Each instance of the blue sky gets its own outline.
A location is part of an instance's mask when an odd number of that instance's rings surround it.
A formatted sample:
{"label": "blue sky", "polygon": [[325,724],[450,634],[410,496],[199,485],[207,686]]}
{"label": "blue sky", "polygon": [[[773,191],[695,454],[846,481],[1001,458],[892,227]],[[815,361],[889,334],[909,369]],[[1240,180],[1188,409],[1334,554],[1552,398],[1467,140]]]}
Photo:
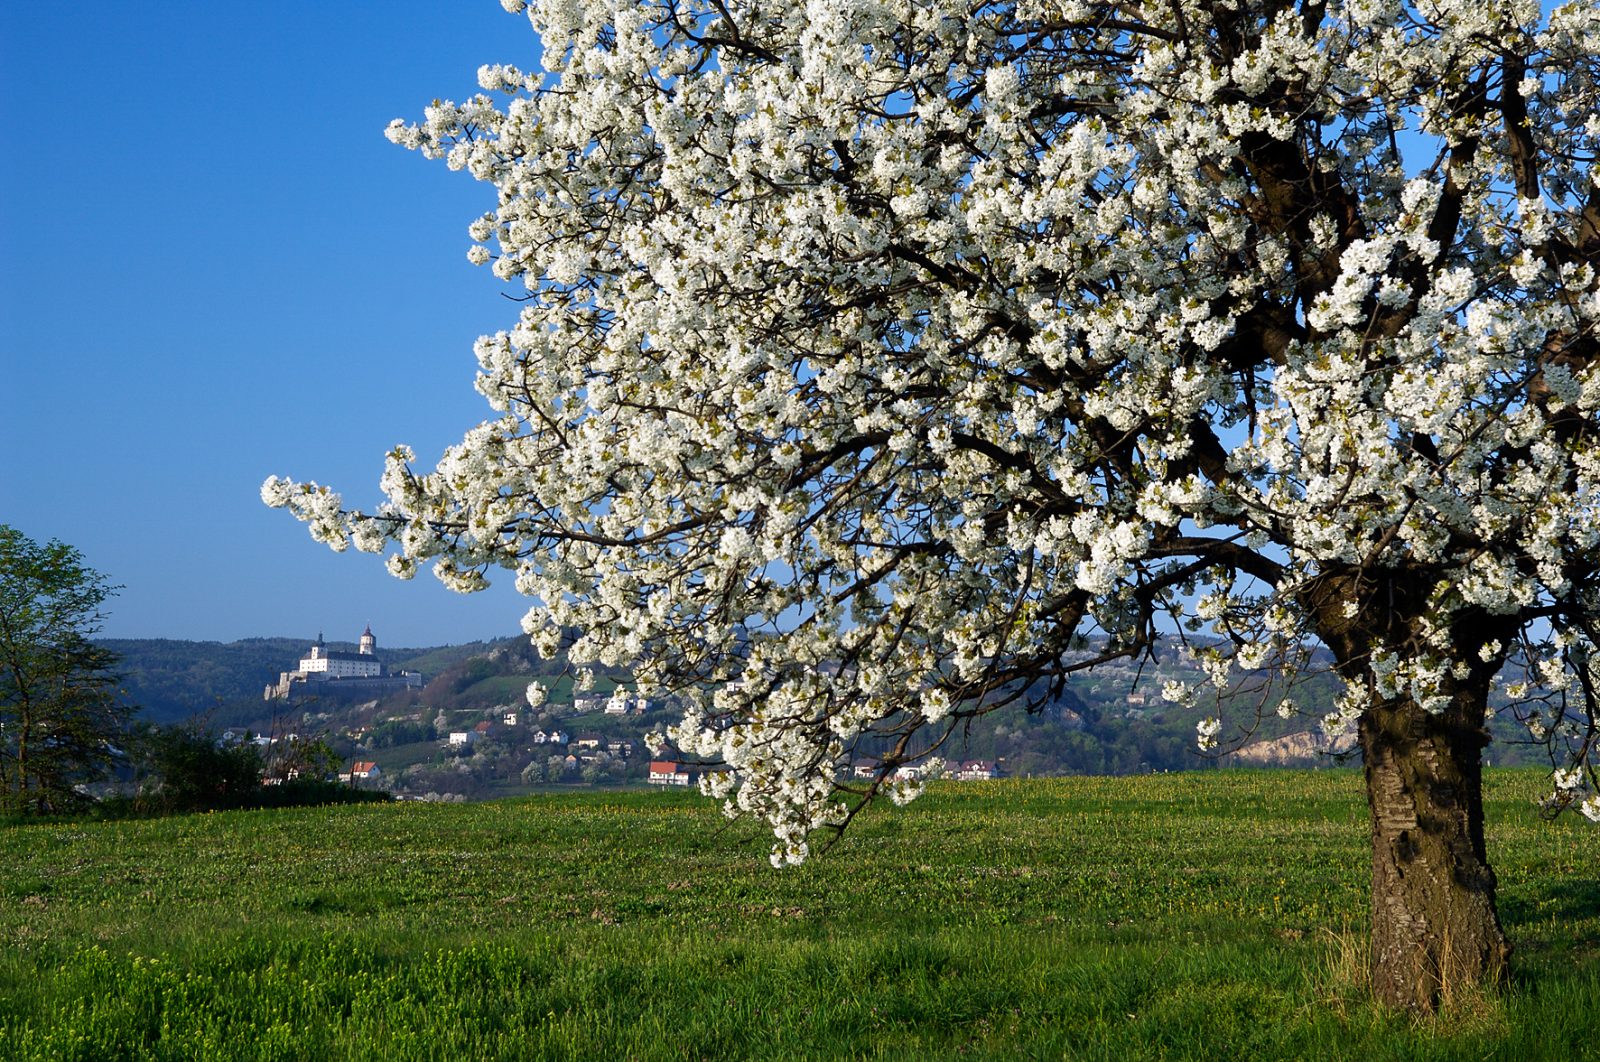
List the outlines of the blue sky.
{"label": "blue sky", "polygon": [[384,451],[406,441],[427,465],[489,411],[472,389],[474,337],[515,320],[488,271],[468,264],[466,223],[493,204],[493,189],[388,143],[382,131],[392,117],[418,118],[430,99],[470,95],[480,63],[536,64],[536,42],[525,18],[506,15],[495,0],[366,4],[285,1],[276,4],[0,5],[0,92],[14,126],[0,166],[0,516],[37,540],[60,537],[125,589],[111,604],[106,635],[230,640],[256,634],[354,638],[369,621],[384,645],[436,644],[512,634],[526,605],[505,580],[480,595],[453,595],[427,575],[402,584],[369,555],[333,555],[286,514],[260,505],[259,484],[270,473],[331,483],[356,504],[375,504]]}

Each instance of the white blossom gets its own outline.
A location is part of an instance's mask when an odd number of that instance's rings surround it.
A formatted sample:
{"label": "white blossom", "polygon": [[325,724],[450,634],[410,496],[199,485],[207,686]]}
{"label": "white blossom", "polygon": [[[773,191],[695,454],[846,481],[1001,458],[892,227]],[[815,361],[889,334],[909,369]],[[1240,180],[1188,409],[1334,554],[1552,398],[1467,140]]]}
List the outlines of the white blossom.
{"label": "white blossom", "polygon": [[[1141,5],[1108,20],[1097,5],[837,4],[783,0],[768,6],[503,0],[539,33],[539,66],[485,65],[474,97],[434,101],[385,136],[486,184],[466,254],[522,299],[472,350],[488,417],[428,471],[402,446],[387,455],[380,506],[358,512],[327,486],[273,477],[260,490],[331,548],[381,552],[401,578],[426,563],[451,588],[472,592],[502,570],[536,603],[523,628],[543,656],[567,650],[585,690],[599,669],[627,669],[638,687],[677,690],[684,716],[666,737],[713,766],[725,812],[765,820],[783,866],[806,858],[811,832],[846,819],[841,779],[856,744],[921,726],[934,734],[1051,675],[1090,629],[1109,657],[1144,653],[1164,611],[1217,640],[1198,660],[1219,693],[1242,673],[1337,665],[1346,683],[1323,729],[1345,734],[1376,712],[1451,712],[1504,681],[1515,699],[1553,691],[1581,701],[1584,638],[1540,652],[1523,675],[1487,676],[1555,616],[1600,613],[1600,370],[1588,345],[1600,324],[1600,279],[1577,234],[1597,175],[1600,27],[1590,5],[1357,2],[1267,19],[1252,5]],[[1523,93],[1535,153],[1526,159],[1501,107],[1471,109],[1457,87],[1476,82]],[[1528,84],[1503,81],[1508,54],[1522,50]],[[1196,742],[1215,748],[1222,720],[1208,716]],[[1535,713],[1530,735],[1569,741]],[[1162,693],[1192,707],[1188,685]]]}

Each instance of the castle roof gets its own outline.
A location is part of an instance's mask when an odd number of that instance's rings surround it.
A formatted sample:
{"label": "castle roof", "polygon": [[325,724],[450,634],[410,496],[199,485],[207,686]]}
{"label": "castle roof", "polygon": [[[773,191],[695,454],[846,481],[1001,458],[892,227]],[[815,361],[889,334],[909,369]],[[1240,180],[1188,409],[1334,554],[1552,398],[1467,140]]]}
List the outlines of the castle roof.
{"label": "castle roof", "polygon": [[334,661],[343,660],[349,661],[372,662],[378,658],[373,654],[367,654],[338,650],[328,650],[321,653],[321,658]]}

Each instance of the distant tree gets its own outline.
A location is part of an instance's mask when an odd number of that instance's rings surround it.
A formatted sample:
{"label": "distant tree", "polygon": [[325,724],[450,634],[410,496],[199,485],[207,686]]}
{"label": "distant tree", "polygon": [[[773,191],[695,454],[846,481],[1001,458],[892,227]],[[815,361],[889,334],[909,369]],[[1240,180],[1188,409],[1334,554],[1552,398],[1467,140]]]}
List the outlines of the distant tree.
{"label": "distant tree", "polygon": [[368,739],[368,744],[375,748],[384,748],[399,745],[433,741],[437,739],[436,730],[429,724],[421,721],[401,720],[388,720],[376,727]]}
{"label": "distant tree", "polygon": [[[1359,735],[1371,818],[1373,986],[1383,1001],[1429,1011],[1445,986],[1499,981],[1509,956],[1485,845],[1481,769],[1490,693],[1507,665],[1527,734],[1551,742],[1550,808],[1600,812],[1600,166],[1600,4],[1527,0],[1082,0],[818,4],[789,0],[549,0],[531,5],[544,70],[481,67],[483,94],[390,126],[390,138],[493,185],[497,204],[472,223],[470,258],[524,288],[519,318],[478,343],[479,389],[495,411],[428,473],[392,450],[379,512],[351,512],[324,486],[270,479],[263,499],[296,511],[320,541],[381,553],[403,578],[427,562],[449,586],[470,592],[498,565],[539,602],[524,625],[544,651],[575,629],[574,664],[632,668],[645,692],[680,696],[676,745],[720,766],[712,789],[774,829],[776,863],[797,862],[876,793],[913,794],[901,770],[980,714],[1102,661],[1158,653],[1157,634],[1175,620],[1222,640],[1202,660],[1219,689],[1276,661],[1281,675],[1332,664],[1343,685],[1324,727]],[[1194,689],[1175,681],[1166,692],[1208,748],[1229,737]],[[892,739],[875,781],[840,781],[855,750]],[[1068,651],[1093,626],[1105,633],[1098,661]]]}
{"label": "distant tree", "polygon": [[273,743],[265,760],[264,777],[283,783],[299,780],[311,782],[325,781],[337,774],[344,759],[323,737],[311,738],[288,736]]}
{"label": "distant tree", "polygon": [[584,783],[592,785],[612,783],[622,780],[626,770],[627,763],[603,752],[595,755],[580,767],[579,776]]}
{"label": "distant tree", "polygon": [[86,802],[78,787],[104,777],[120,756],[133,708],[122,701],[116,688],[116,655],[90,641],[103,622],[101,606],[115,591],[100,573],[87,566],[77,549],[53,540],[41,546],[8,525],[0,525],[0,809],[28,814],[70,811]]}
{"label": "distant tree", "polygon": [[259,799],[264,764],[256,745],[246,742],[231,744],[222,741],[200,722],[148,727],[139,740],[140,768],[148,774],[137,797],[137,805],[146,810],[189,811],[251,806]]}

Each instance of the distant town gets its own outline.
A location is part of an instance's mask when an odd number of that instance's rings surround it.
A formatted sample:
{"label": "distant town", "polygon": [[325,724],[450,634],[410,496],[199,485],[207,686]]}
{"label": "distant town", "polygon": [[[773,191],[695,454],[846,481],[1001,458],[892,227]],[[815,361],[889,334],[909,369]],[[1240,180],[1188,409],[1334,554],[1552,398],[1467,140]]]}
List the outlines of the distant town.
{"label": "distant town", "polygon": [[[224,742],[253,742],[266,753],[286,742],[321,741],[338,758],[340,782],[416,800],[459,801],[508,796],[557,786],[694,786],[703,768],[669,750],[652,756],[645,737],[677,721],[676,704],[615,694],[627,675],[601,673],[590,690],[575,690],[565,659],[541,660],[524,638],[422,649],[385,649],[370,624],[353,641],[253,639],[230,643],[116,639],[106,643],[123,657],[127,693],[153,722],[201,719]],[[1220,712],[1226,724],[1219,755],[1205,755],[1194,747],[1195,713],[1166,704],[1159,693],[1167,680],[1199,682],[1200,674],[1192,648],[1175,642],[1152,661],[1111,663],[1080,674],[1031,714],[1013,706],[971,721],[958,747],[940,749],[945,777],[954,780],[1081,774],[1129,774],[1235,766],[1335,766],[1351,762],[1351,745],[1324,738],[1319,724],[1336,691],[1327,677],[1296,687],[1294,716],[1279,719],[1277,699],[1261,700],[1261,680],[1244,679]],[[874,777],[881,764],[865,749],[844,768],[852,782]],[[1533,762],[1531,750],[1501,741],[1492,751],[1498,763]],[[528,708],[524,690],[536,678],[551,691],[539,709]]]}

